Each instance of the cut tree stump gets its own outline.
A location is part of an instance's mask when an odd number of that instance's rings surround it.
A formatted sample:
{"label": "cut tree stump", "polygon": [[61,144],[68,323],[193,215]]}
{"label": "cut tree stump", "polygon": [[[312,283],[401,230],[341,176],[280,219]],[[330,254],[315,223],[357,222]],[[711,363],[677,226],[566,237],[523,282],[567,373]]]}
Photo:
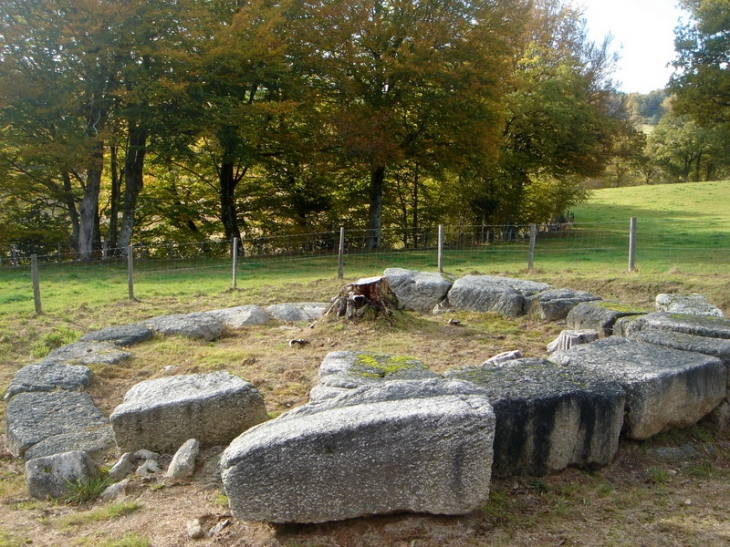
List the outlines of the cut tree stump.
{"label": "cut tree stump", "polygon": [[361,279],[355,282],[342,287],[337,296],[333,298],[330,305],[325,312],[323,316],[345,317],[350,320],[363,317],[367,309],[371,309],[375,311],[376,316],[382,314],[388,315],[392,313],[391,309],[397,308],[397,299],[390,288],[386,278],[381,276]]}

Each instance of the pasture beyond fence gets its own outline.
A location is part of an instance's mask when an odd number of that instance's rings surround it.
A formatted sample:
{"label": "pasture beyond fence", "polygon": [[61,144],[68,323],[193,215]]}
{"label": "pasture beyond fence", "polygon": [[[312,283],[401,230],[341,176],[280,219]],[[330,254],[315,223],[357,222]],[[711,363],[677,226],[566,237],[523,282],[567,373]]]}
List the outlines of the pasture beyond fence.
{"label": "pasture beyond fence", "polygon": [[[691,268],[692,272],[721,270],[730,265],[730,235],[725,226],[712,226],[695,219],[650,221],[632,218],[621,222],[594,224],[429,227],[416,230],[382,230],[378,248],[369,249],[370,234],[365,230],[340,230],[335,232],[300,234],[187,243],[157,242],[139,242],[127,249],[100,249],[91,259],[81,261],[72,253],[59,252],[42,256],[24,256],[15,250],[0,256],[0,304],[33,300],[36,313],[41,313],[44,280],[60,276],[66,279],[98,279],[97,284],[108,283],[111,300],[145,298],[145,293],[135,293],[135,284],[143,282],[146,293],[155,296],[154,283],[168,283],[180,278],[202,276],[208,282],[215,280],[219,289],[232,288],[264,278],[271,282],[302,279],[351,278],[380,274],[387,266],[443,272],[459,276],[474,272],[507,274],[531,272],[603,270],[614,272],[641,269],[660,271]],[[27,294],[17,283],[18,276],[27,279]],[[9,281],[12,277],[17,281],[11,288]],[[83,286],[77,290],[83,300]]]}

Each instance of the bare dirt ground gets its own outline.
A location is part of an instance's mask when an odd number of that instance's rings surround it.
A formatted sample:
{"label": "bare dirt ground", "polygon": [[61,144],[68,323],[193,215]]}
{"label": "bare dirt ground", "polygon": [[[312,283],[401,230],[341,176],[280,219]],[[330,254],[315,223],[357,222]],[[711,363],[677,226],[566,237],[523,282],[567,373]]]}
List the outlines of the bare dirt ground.
{"label": "bare dirt ground", "polygon": [[[295,547],[364,546],[432,547],[441,546],[595,546],[599,545],[654,546],[730,546],[730,432],[707,421],[685,430],[665,433],[643,443],[624,441],[613,464],[594,473],[570,469],[556,476],[494,479],[489,503],[468,516],[391,515],[318,525],[277,526],[232,518],[213,473],[215,458],[222,448],[207,450],[194,480],[183,482],[160,478],[134,479],[121,499],[105,503],[98,501],[79,506],[28,498],[21,463],[6,452],[0,453],[0,546],[33,545],[89,545],[115,547],[226,546]],[[555,338],[564,325],[543,323],[531,318],[507,320],[494,315],[460,314],[438,317],[398,314],[397,320],[355,324],[319,322],[316,326],[275,324],[231,332],[215,344],[163,338],[132,348],[136,356],[123,366],[96,367],[90,392],[96,403],[108,414],[120,402],[127,389],[141,380],[166,375],[226,369],[253,382],[263,394],[272,417],[306,402],[322,358],[330,351],[348,349],[379,351],[419,358],[436,371],[479,363],[498,352],[520,348],[526,356],[545,356],[545,344]],[[230,304],[231,294],[189,302],[119,303],[102,310],[86,310],[74,319],[76,328],[85,332],[109,324],[124,324],[157,314],[220,308]],[[33,361],[27,353],[31,327],[35,337],[69,323],[67,316],[46,316],[42,325],[19,325],[13,336],[14,352],[0,372],[3,387],[20,367]],[[336,283],[324,283],[289,291],[289,302],[336,294]],[[622,288],[625,302],[649,306],[657,288]],[[656,458],[654,447],[693,447],[694,456],[667,461]],[[187,526],[197,518],[206,532],[219,525],[220,531],[209,537],[189,539]],[[264,303],[267,295],[257,292],[237,304]],[[302,347],[287,344],[294,337],[309,341]],[[611,287],[603,286],[593,291],[604,295]],[[446,323],[453,316],[460,321],[459,327]],[[113,462],[117,454],[108,454],[106,466]]]}

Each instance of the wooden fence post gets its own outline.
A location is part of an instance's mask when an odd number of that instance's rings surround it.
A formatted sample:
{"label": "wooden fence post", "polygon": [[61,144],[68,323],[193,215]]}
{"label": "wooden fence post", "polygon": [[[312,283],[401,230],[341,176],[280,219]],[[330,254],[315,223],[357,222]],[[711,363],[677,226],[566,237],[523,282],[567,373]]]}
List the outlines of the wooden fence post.
{"label": "wooden fence post", "polygon": [[437,260],[438,266],[438,273],[443,273],[443,258],[444,236],[444,228],[441,223],[438,227],[438,256]]}
{"label": "wooden fence post", "polygon": [[338,259],[338,279],[344,279],[344,258],[345,236],[345,230],[342,225],[340,228],[339,238]]}
{"label": "wooden fence post", "polygon": [[232,288],[235,289],[237,288],[237,266],[238,244],[238,238],[234,237],[232,241],[232,252],[231,250],[232,258]]}
{"label": "wooden fence post", "polygon": [[31,257],[31,270],[33,290],[34,295],[35,311],[37,315],[42,314],[41,297],[40,293],[39,278],[37,255],[33,254]]}
{"label": "wooden fence post", "polygon": [[530,235],[528,257],[528,271],[531,272],[533,271],[534,261],[534,255],[536,243],[537,231],[537,224],[530,224]]}
{"label": "wooden fence post", "polygon": [[636,244],[637,228],[637,217],[631,217],[630,222],[630,231],[629,250],[628,271],[631,272],[635,271]]}
{"label": "wooden fence post", "polygon": [[133,266],[134,260],[133,256],[134,250],[133,245],[129,245],[127,248],[127,254],[128,276],[128,292],[130,300],[135,301],[134,289],[133,272]]}

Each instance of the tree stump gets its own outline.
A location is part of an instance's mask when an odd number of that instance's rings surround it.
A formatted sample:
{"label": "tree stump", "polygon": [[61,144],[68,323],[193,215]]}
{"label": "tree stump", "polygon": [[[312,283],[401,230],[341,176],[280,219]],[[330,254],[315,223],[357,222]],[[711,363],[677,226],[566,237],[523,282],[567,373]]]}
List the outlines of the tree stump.
{"label": "tree stump", "polygon": [[345,317],[350,320],[363,317],[368,308],[374,310],[376,316],[383,314],[390,315],[393,309],[397,307],[397,299],[391,289],[385,277],[372,277],[362,279],[342,287],[337,296],[333,298],[330,305],[325,312],[323,316]]}

